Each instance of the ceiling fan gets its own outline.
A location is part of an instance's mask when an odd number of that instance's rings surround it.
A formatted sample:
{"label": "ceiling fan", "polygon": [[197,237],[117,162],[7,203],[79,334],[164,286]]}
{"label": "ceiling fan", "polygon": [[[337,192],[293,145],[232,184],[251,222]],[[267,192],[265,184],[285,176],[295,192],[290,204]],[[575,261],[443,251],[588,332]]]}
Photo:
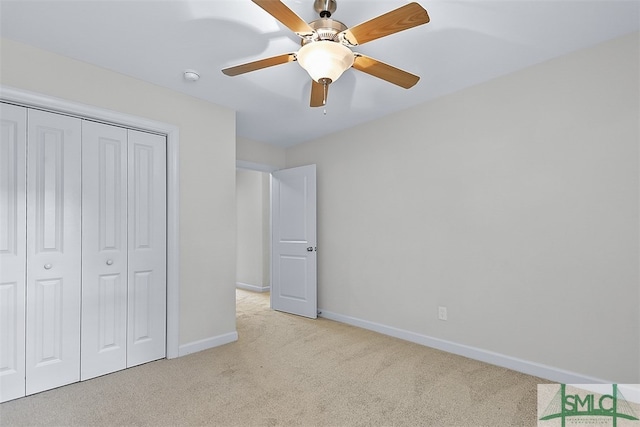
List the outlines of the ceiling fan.
{"label": "ceiling fan", "polygon": [[314,9],[320,14],[320,19],[307,23],[280,0],[251,0],[300,37],[302,46],[297,52],[287,53],[231,67],[221,70],[225,75],[234,76],[261,69],[286,63],[296,61],[308,72],[312,79],[310,107],[319,107],[326,104],[329,84],[337,80],[343,72],[351,67],[407,89],[415,85],[420,77],[359,53],[353,52],[350,48],[405,30],[428,23],[430,19],[425,9],[417,3],[413,2],[350,28],[341,22],[330,18],[337,8],[336,0],[314,0]]}

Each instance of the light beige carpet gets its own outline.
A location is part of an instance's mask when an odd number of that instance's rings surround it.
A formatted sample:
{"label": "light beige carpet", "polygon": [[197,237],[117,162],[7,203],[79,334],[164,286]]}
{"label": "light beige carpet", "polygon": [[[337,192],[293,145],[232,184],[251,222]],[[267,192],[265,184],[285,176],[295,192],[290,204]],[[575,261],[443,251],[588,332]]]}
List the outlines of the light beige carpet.
{"label": "light beige carpet", "polygon": [[2,404],[0,408],[0,424],[4,426],[35,425],[57,426],[72,425],[113,425],[326,426],[536,426],[536,385],[547,381],[324,319],[311,320],[269,310],[269,294],[258,294],[239,290],[237,327],[240,341],[177,359],[163,360]]}

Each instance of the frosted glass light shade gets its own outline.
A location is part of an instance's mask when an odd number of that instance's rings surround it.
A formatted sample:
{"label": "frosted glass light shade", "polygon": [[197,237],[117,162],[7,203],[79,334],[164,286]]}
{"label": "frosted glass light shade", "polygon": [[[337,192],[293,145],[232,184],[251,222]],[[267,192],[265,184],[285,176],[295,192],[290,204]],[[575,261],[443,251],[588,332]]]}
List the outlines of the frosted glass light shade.
{"label": "frosted glass light shade", "polygon": [[337,42],[323,40],[309,43],[301,47],[297,54],[297,61],[309,74],[313,80],[320,83],[322,79],[328,79],[330,83],[336,81],[344,71],[352,66],[354,61],[354,54],[349,48]]}

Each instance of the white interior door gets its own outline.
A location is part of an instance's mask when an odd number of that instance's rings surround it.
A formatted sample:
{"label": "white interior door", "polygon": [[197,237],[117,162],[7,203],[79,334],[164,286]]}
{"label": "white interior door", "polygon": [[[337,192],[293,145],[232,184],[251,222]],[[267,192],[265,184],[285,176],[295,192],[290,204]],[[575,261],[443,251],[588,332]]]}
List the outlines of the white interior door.
{"label": "white interior door", "polygon": [[25,291],[26,269],[26,134],[27,109],[1,103],[0,108],[0,402],[17,398],[25,395]]}
{"label": "white interior door", "polygon": [[81,121],[75,118],[29,109],[28,116],[27,174],[27,260],[26,351],[26,395],[78,381],[80,377],[81,231]]}
{"label": "white interior door", "polygon": [[127,129],[88,121],[83,121],[82,181],[83,185],[82,210],[83,214],[82,225],[82,332],[81,379],[84,380],[126,368],[127,292]]}
{"label": "white interior door", "polygon": [[165,357],[166,351],[166,143],[165,136],[129,130],[128,135],[128,275],[128,315],[127,366],[129,367]]}
{"label": "white interior door", "polygon": [[271,197],[272,236],[271,303],[273,309],[312,318],[317,318],[317,280],[316,275],[317,265],[316,230],[316,165],[310,165],[277,171],[272,174]]}

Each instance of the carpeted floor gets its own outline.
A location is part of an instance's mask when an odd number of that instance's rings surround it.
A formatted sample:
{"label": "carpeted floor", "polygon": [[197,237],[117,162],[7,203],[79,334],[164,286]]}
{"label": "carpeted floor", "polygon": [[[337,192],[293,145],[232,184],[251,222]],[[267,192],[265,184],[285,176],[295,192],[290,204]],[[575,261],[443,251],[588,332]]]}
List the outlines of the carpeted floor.
{"label": "carpeted floor", "polygon": [[2,426],[37,425],[55,426],[78,425],[111,425],[323,426],[536,426],[536,385],[548,381],[324,319],[311,320],[269,310],[269,295],[238,290],[238,342],[172,360],[162,360],[6,403],[0,405],[0,422]]}

